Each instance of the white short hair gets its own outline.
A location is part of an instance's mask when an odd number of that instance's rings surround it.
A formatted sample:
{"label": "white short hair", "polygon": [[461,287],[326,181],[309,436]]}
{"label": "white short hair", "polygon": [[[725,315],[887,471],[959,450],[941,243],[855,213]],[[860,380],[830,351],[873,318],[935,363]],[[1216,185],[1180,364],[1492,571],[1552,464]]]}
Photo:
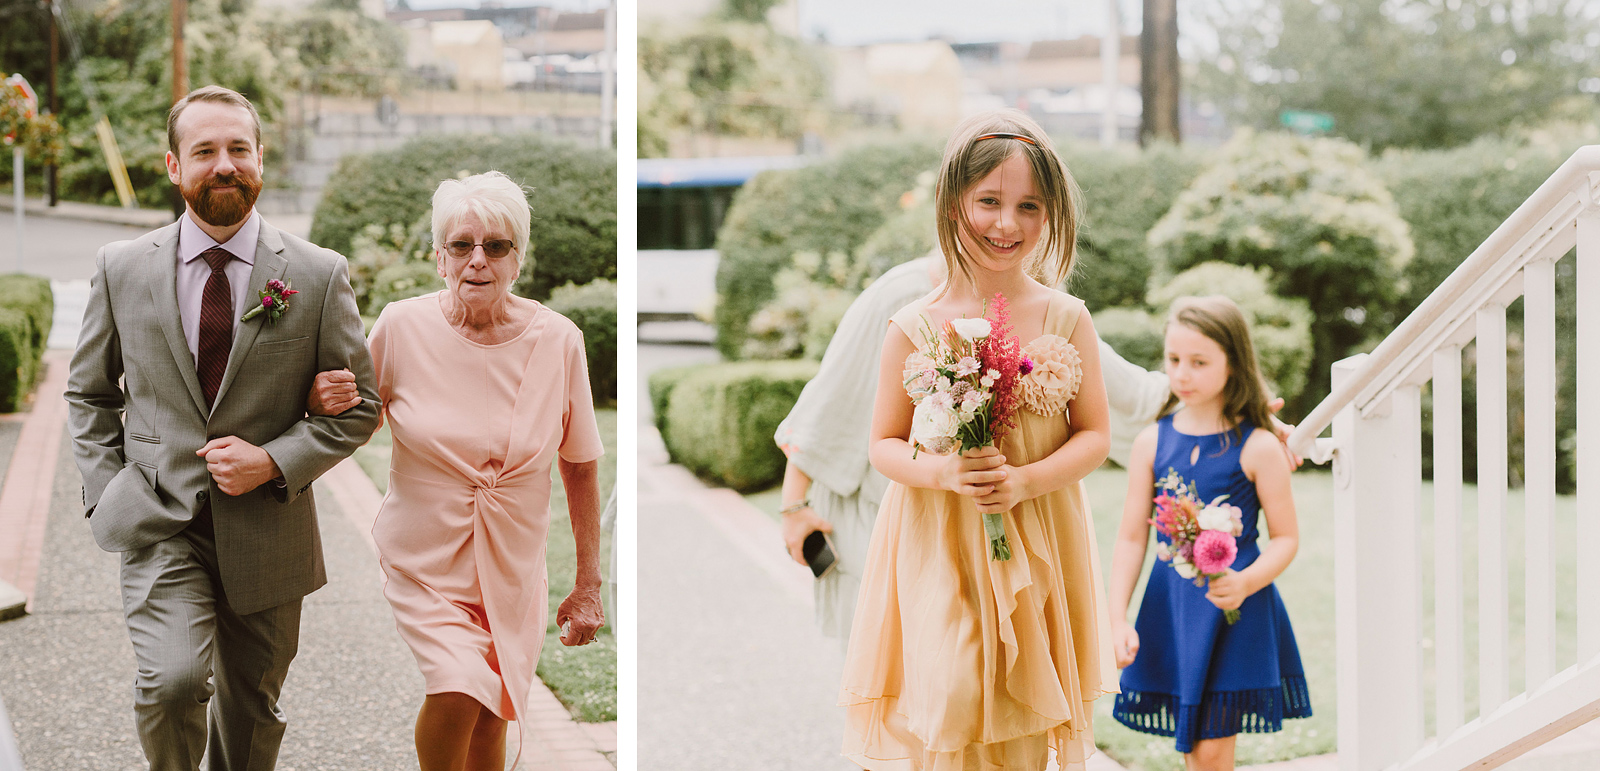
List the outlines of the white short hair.
{"label": "white short hair", "polygon": [[524,190],[503,173],[495,170],[457,180],[446,180],[440,184],[432,198],[432,224],[433,246],[437,250],[442,248],[449,231],[468,215],[474,215],[486,226],[501,226],[509,229],[517,250],[518,265],[522,264],[529,247],[531,213]]}

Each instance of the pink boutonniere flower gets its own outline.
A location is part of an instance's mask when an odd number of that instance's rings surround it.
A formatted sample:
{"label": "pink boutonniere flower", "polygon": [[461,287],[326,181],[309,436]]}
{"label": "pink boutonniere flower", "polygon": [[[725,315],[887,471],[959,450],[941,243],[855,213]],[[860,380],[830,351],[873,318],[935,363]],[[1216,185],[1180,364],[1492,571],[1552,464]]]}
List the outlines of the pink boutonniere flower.
{"label": "pink boutonniere flower", "polygon": [[268,281],[263,289],[258,291],[260,304],[252,308],[241,317],[241,322],[247,322],[259,315],[266,313],[270,322],[275,323],[289,308],[288,297],[300,292],[290,289],[289,282],[273,279]]}

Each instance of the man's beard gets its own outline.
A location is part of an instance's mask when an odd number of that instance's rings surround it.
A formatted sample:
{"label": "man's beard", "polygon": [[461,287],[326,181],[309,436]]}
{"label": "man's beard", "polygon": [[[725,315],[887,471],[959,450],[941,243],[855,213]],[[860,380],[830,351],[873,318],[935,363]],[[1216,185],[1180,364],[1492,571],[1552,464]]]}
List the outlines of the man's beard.
{"label": "man's beard", "polygon": [[[191,184],[180,185],[181,194],[197,216],[205,223],[219,227],[227,227],[237,224],[248,216],[263,186],[259,178],[241,173],[210,177],[195,181]],[[213,187],[236,185],[233,191],[215,192]]]}

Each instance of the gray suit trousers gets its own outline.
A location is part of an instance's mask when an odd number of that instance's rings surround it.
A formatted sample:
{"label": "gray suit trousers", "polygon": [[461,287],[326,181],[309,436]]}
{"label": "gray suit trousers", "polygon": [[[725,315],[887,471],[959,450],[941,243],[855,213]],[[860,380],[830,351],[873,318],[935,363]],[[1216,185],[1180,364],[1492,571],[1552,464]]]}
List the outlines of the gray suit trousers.
{"label": "gray suit trousers", "polygon": [[297,648],[302,601],[296,600],[248,615],[236,614],[224,595],[208,516],[171,537],[143,548],[121,553],[122,600],[138,666],[134,691],[136,717],[141,741],[152,771],[198,771],[204,750],[210,771],[269,771],[274,767],[287,722],[276,701]]}

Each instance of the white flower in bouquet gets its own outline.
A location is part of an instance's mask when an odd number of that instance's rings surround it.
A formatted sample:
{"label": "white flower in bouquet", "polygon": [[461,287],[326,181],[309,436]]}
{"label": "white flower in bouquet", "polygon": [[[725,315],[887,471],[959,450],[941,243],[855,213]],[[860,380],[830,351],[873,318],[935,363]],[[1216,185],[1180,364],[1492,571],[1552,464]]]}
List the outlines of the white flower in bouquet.
{"label": "white flower in bouquet", "polygon": [[1234,531],[1239,522],[1234,515],[1238,508],[1228,505],[1213,504],[1204,508],[1198,515],[1196,519],[1197,523],[1202,530],[1217,531],[1237,535]]}
{"label": "white flower in bouquet", "polygon": [[1170,547],[1166,542],[1158,541],[1156,548],[1156,553],[1159,560],[1166,561],[1172,560],[1172,553]]}
{"label": "white flower in bouquet", "polygon": [[965,341],[972,342],[983,339],[989,336],[991,329],[989,321],[983,318],[964,318],[962,319],[954,319],[949,322],[954,329]]}
{"label": "white flower in bouquet", "polygon": [[981,366],[978,360],[975,357],[967,356],[960,359],[955,366],[955,374],[960,377],[966,377],[976,373],[980,370]]}
{"label": "white flower in bouquet", "polygon": [[1171,564],[1181,577],[1188,579],[1193,579],[1199,574],[1194,565],[1180,556],[1174,554]]}
{"label": "white flower in bouquet", "polygon": [[980,385],[984,388],[991,388],[1001,375],[997,369],[989,368],[980,380]]}
{"label": "white flower in bouquet", "polygon": [[953,441],[961,422],[956,412],[952,408],[948,394],[936,393],[919,403],[914,410],[911,432],[911,437],[918,445],[937,454],[943,454],[940,449],[949,447]]}

